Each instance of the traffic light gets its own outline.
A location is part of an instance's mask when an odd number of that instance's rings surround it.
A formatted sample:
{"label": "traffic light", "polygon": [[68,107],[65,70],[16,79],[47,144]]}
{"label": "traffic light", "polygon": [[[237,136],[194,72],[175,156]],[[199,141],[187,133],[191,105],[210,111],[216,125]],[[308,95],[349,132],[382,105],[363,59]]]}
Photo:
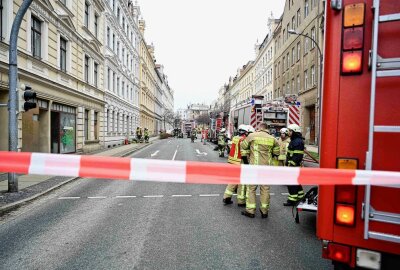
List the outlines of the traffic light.
{"label": "traffic light", "polygon": [[32,90],[32,88],[30,86],[22,84],[21,87],[21,88],[18,92],[18,101],[19,99],[18,110],[20,112],[25,111],[25,112],[35,108],[37,107],[37,103],[33,100],[36,99],[36,92]]}

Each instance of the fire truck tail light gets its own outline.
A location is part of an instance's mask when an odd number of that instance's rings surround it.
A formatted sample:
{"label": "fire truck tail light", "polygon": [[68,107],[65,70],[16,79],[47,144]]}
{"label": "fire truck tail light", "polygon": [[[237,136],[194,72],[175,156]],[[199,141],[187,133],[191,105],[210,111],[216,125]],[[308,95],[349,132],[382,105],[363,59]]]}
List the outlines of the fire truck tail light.
{"label": "fire truck tail light", "polygon": [[355,207],[352,205],[350,205],[336,204],[336,209],[335,218],[336,224],[340,225],[349,226],[353,226],[355,221]]}
{"label": "fire truck tail light", "polygon": [[350,247],[333,243],[329,243],[328,246],[328,258],[335,261],[339,261],[345,263],[349,263],[350,261],[351,255],[351,251]]}
{"label": "fire truck tail light", "polygon": [[360,73],[362,70],[362,51],[349,51],[347,52],[343,52],[342,55],[342,73],[345,74],[349,74]]}
{"label": "fire truck tail light", "polygon": [[335,186],[335,201],[336,203],[340,203],[355,204],[356,200],[356,186],[339,185],[341,186]]}
{"label": "fire truck tail light", "polygon": [[363,45],[363,27],[355,27],[357,28],[352,28],[344,29],[343,36],[343,50],[349,50],[362,49]]}
{"label": "fire truck tail light", "polygon": [[357,4],[353,4],[345,6],[344,11],[344,27],[350,27],[359,26],[364,24],[365,4],[363,3],[359,3]]}

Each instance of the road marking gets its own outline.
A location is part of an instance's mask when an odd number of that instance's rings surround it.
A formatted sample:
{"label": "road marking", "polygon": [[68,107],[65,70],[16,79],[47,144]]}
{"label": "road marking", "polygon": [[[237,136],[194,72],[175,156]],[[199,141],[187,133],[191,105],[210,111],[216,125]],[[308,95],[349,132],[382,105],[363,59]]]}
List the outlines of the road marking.
{"label": "road marking", "polygon": [[220,194],[201,194],[198,196],[203,197],[213,197],[220,196]]}
{"label": "road marking", "polygon": [[190,197],[193,195],[173,195],[170,197]]}
{"label": "road marking", "polygon": [[151,157],[156,156],[159,152],[159,150],[158,150],[152,154],[151,153]]}
{"label": "road marking", "polygon": [[205,152],[200,152],[199,148],[198,150],[197,148],[196,151],[198,155],[202,155],[207,156],[207,153]]}
{"label": "road marking", "polygon": [[76,199],[80,199],[80,197],[60,197],[57,199],[62,200],[67,200],[72,199],[70,200]]}
{"label": "road marking", "polygon": [[174,154],[172,160],[175,160],[177,153],[178,150],[176,149]]}
{"label": "road marking", "polygon": [[116,198],[135,198],[138,196],[116,196]]}
{"label": "road marking", "polygon": [[146,198],[161,198],[165,196],[163,195],[149,195],[145,196],[142,197]]}
{"label": "road marking", "polygon": [[289,195],[289,193],[281,193],[281,195]]}
{"label": "road marking", "polygon": [[108,197],[105,196],[97,196],[93,197],[88,197],[88,199],[104,199]]}

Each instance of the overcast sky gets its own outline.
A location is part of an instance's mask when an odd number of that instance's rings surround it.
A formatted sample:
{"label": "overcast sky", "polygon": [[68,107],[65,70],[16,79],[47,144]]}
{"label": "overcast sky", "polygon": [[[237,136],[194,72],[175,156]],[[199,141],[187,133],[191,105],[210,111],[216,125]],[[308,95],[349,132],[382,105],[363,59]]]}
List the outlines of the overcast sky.
{"label": "overcast sky", "polygon": [[168,77],[170,87],[175,91],[175,109],[183,108],[190,103],[204,103],[209,104],[217,98],[219,88],[228,82],[229,76],[235,76],[237,69],[255,58],[254,47],[256,41],[262,42],[267,32],[267,20],[272,11],[275,18],[282,16],[285,0],[150,0],[138,0],[143,18],[146,22],[145,39],[148,44],[154,43],[157,63],[164,65],[165,72]]}

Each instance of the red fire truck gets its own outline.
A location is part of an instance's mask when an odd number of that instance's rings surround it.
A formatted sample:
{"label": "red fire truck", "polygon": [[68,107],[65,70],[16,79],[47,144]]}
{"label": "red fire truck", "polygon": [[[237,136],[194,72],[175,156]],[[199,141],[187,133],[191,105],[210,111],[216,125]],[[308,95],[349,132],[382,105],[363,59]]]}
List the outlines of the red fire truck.
{"label": "red fire truck", "polygon": [[[400,0],[330,0],[327,4],[325,22],[325,63],[323,81],[322,120],[320,163],[323,168],[343,168],[366,170],[400,171],[400,152],[398,148],[400,138]],[[400,269],[400,186],[319,186],[317,226],[317,235],[323,242],[323,257],[332,260],[335,269]]]}

